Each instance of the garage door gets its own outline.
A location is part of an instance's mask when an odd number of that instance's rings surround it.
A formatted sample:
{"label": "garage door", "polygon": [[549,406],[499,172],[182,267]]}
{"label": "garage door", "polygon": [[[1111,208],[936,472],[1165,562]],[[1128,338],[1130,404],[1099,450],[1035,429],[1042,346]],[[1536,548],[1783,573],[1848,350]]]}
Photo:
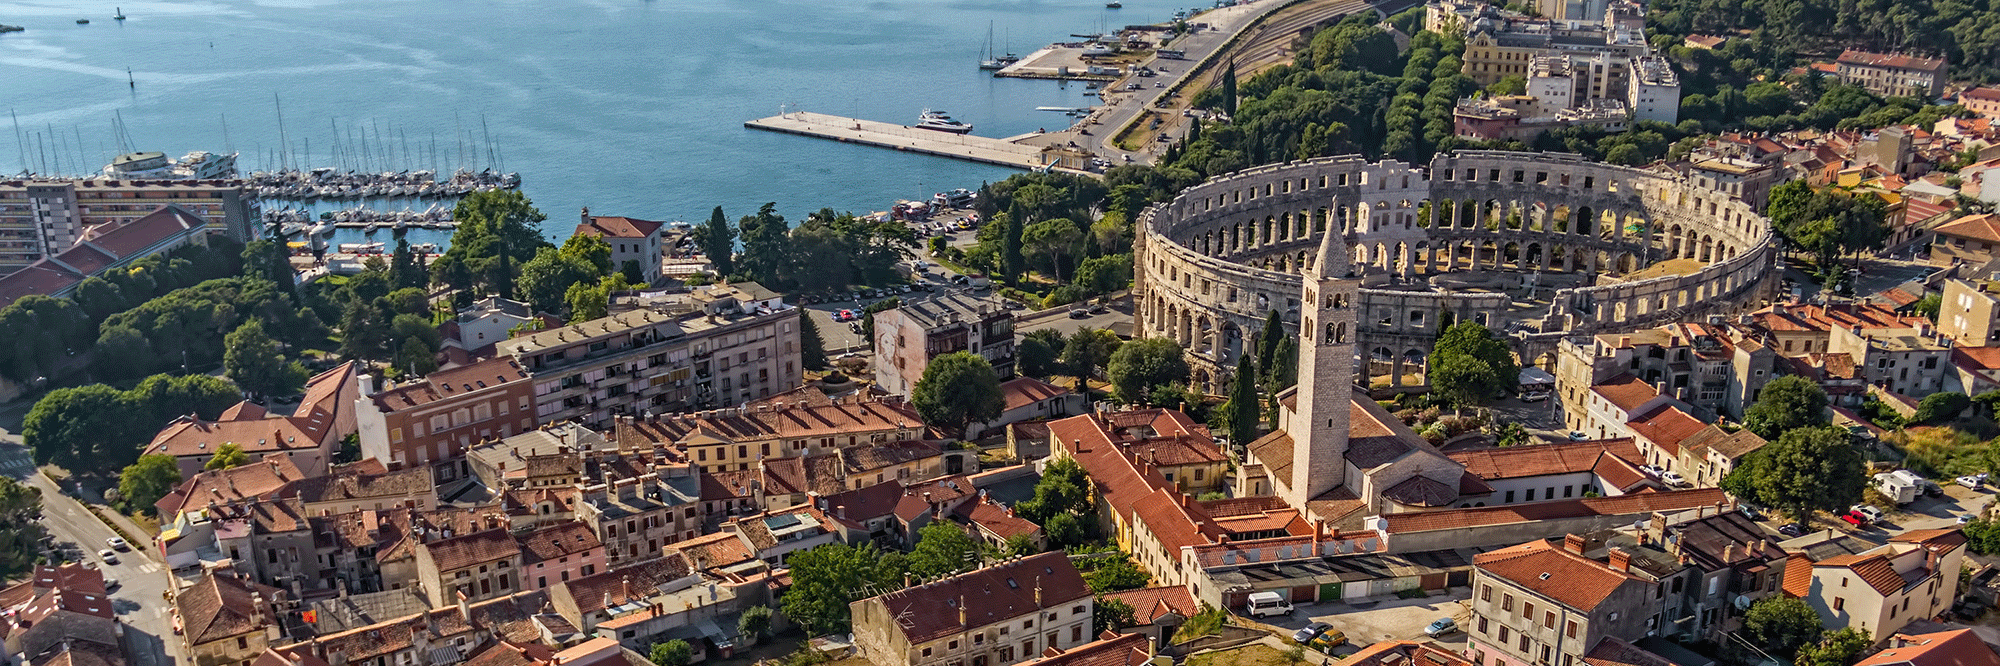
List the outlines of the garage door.
{"label": "garage door", "polygon": [[1423,590],[1442,590],[1446,588],[1448,578],[1446,574],[1440,573],[1436,574],[1428,574],[1420,576],[1420,585]]}
{"label": "garage door", "polygon": [[1330,601],[1342,599],[1342,583],[1338,582],[1322,584],[1319,589],[1318,599],[1322,601]]}
{"label": "garage door", "polygon": [[1317,600],[1316,594],[1317,590],[1317,586],[1313,585],[1294,586],[1289,591],[1290,601],[1294,603],[1305,603]]}

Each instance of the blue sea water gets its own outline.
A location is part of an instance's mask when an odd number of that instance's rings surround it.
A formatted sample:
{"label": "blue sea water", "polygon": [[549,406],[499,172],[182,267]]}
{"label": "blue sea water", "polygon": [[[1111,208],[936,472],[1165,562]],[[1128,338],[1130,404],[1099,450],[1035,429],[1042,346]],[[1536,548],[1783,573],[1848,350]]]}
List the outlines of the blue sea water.
{"label": "blue sea water", "polygon": [[[376,157],[362,165],[372,170],[495,166],[522,174],[524,190],[549,217],[548,234],[565,237],[582,206],[599,215],[701,220],[718,204],[734,219],[771,200],[791,220],[823,207],[862,212],[885,210],[893,201],[1005,178],[1009,169],[744,129],[742,121],[777,114],[781,106],[907,124],[925,107],[946,110],[985,136],[1003,137],[1067,124],[1063,115],[1033,111],[1036,106],[1089,106],[1082,85],[993,78],[977,69],[991,24],[995,50],[1026,54],[1054,40],[1168,18],[1187,0],[1131,0],[1111,11],[1099,0],[823,0],[814,2],[737,0],[0,0],[0,22],[29,28],[0,36],[0,108],[18,117],[20,142],[9,118],[0,117],[0,173],[42,166],[70,174],[96,170],[125,148],[168,152],[235,149],[245,172],[274,167],[287,155],[294,166],[354,165],[363,134]],[[130,19],[113,21],[114,6]]]}

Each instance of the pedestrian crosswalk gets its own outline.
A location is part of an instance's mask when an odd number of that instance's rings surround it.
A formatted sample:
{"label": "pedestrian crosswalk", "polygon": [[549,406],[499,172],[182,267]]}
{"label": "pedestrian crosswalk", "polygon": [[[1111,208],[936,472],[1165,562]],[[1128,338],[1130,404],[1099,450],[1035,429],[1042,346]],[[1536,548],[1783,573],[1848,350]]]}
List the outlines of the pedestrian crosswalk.
{"label": "pedestrian crosswalk", "polygon": [[0,469],[21,470],[33,469],[34,465],[32,459],[28,458],[14,458],[12,459],[0,460]]}
{"label": "pedestrian crosswalk", "polygon": [[159,564],[148,562],[138,567],[141,572],[150,574],[159,572],[162,568]]}

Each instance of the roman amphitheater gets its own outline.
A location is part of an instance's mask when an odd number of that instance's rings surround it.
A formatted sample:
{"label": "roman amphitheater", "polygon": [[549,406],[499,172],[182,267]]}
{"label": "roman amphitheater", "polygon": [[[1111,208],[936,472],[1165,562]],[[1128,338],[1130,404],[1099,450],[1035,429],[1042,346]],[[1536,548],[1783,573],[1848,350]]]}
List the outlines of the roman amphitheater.
{"label": "roman amphitheater", "polygon": [[1437,331],[1457,321],[1477,321],[1509,337],[1522,362],[1553,370],[1553,349],[1562,337],[1642,328],[1759,306],[1776,294],[1775,242],[1765,218],[1741,201],[1674,176],[1593,162],[1568,154],[1467,151],[1438,156],[1425,166],[1347,156],[1267,166],[1215,177],[1147,210],[1139,221],[1134,292],[1138,335],[1176,339],[1187,348],[1197,383],[1217,392],[1273,309],[1296,329],[1301,281],[1330,222],[1344,235],[1362,279],[1359,346],[1374,385],[1421,382]]}

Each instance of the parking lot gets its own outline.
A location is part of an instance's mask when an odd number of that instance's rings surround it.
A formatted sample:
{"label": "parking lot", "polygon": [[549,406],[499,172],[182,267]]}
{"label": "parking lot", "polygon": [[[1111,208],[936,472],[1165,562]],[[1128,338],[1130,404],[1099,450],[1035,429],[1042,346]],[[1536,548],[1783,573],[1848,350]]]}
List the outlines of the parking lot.
{"label": "parking lot", "polygon": [[1407,640],[1430,641],[1450,650],[1461,651],[1466,647],[1466,634],[1461,630],[1435,639],[1425,638],[1424,628],[1441,617],[1452,617],[1462,628],[1469,620],[1470,589],[1454,588],[1450,594],[1416,599],[1390,598],[1352,603],[1336,602],[1299,605],[1290,616],[1265,618],[1264,623],[1283,628],[1285,637],[1313,622],[1325,622],[1346,635],[1348,643],[1333,650],[1334,655],[1347,656],[1368,645],[1385,640]]}

